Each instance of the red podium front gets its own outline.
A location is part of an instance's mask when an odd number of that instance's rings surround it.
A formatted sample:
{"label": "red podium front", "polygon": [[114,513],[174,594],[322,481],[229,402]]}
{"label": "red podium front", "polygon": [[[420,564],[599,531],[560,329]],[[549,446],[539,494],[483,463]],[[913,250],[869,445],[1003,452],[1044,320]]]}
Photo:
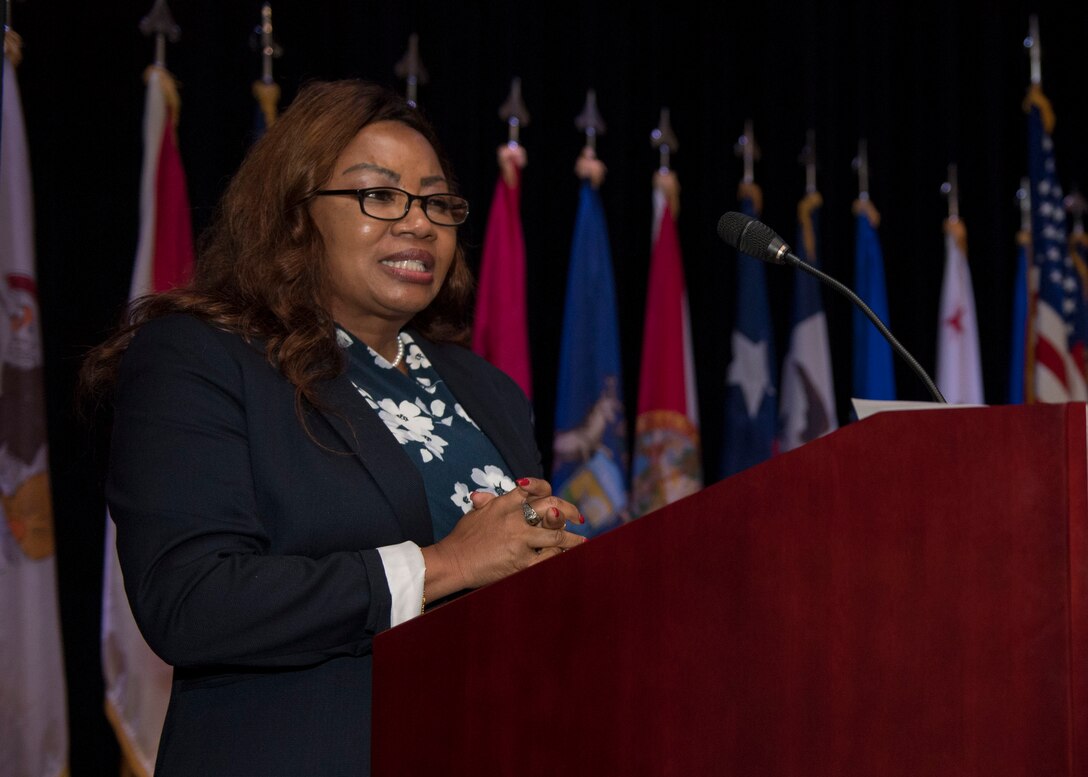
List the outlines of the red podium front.
{"label": "red podium front", "polygon": [[1088,462],[1084,405],[886,412],[756,467],[502,582],[484,588],[379,636],[375,642],[373,764],[375,775],[987,775],[1088,775],[1088,564]]}

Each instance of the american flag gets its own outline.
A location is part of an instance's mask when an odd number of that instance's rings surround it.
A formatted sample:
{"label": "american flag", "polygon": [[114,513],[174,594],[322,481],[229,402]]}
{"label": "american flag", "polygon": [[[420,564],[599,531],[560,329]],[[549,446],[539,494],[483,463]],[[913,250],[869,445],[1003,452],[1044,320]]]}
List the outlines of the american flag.
{"label": "american flag", "polygon": [[1033,271],[1037,278],[1037,296],[1034,314],[1034,334],[1032,366],[1035,388],[1035,400],[1041,402],[1083,401],[1088,399],[1086,388],[1086,344],[1088,340],[1088,308],[1085,303],[1083,282],[1077,272],[1067,242],[1067,226],[1062,191],[1056,172],[1053,143],[1050,133],[1053,123],[1053,115],[1040,87],[1033,84],[1028,97],[1029,168],[1032,198]]}

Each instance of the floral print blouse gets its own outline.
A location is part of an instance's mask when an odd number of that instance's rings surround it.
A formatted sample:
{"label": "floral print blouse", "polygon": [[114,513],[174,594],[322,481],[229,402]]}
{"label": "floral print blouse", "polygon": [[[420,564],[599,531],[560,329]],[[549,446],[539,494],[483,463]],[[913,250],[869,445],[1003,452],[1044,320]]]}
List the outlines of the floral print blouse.
{"label": "floral print blouse", "polygon": [[364,343],[338,327],[336,339],[349,356],[348,378],[402,446],[423,477],[436,542],[448,535],[461,516],[472,510],[470,493],[480,491],[500,495],[517,487],[504,460],[492,443],[463,409],[431,364],[421,347],[408,332],[401,332],[409,375],[405,375]]}

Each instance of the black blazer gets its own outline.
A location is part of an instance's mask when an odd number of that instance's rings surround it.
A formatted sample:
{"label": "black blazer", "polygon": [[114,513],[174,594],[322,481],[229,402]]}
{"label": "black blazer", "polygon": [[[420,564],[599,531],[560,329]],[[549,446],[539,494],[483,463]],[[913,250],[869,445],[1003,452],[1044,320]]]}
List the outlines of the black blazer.
{"label": "black blazer", "polygon": [[[294,389],[269,363],[260,347],[186,315],[174,315],[143,325],[123,358],[117,392],[107,492],[126,589],[137,622],[149,645],[176,671],[158,758],[157,775],[357,775],[369,773],[372,638],[390,625],[391,596],[377,548],[411,540],[423,547],[434,542],[422,476],[386,427],[343,376],[321,386],[322,409],[305,409],[311,439],[296,416]],[[542,474],[527,399],[510,378],[464,348],[424,342],[425,353],[464,408],[500,451],[515,478]]]}

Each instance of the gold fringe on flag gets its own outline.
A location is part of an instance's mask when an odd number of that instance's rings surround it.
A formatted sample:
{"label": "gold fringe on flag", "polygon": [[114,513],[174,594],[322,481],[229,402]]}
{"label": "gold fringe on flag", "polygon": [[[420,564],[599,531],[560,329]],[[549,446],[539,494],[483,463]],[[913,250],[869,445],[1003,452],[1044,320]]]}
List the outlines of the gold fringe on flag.
{"label": "gold fringe on flag", "polygon": [[807,256],[811,260],[816,254],[815,233],[813,219],[813,211],[822,206],[823,202],[822,197],[818,192],[809,192],[800,201],[797,208],[799,224],[801,224],[802,240]]}
{"label": "gold fringe on flag", "polygon": [[1032,84],[1029,89],[1022,106],[1025,113],[1030,112],[1031,107],[1037,107],[1040,112],[1044,130],[1049,134],[1052,133],[1056,120],[1055,114],[1049,100],[1045,95],[1040,84]]}
{"label": "gold fringe on flag", "polygon": [[745,199],[751,199],[755,212],[756,216],[762,215],[763,201],[761,187],[753,182],[746,182],[742,181],[738,187],[738,199],[743,201]]}
{"label": "gold fringe on flag", "polygon": [[946,219],[944,222],[944,230],[946,235],[950,235],[954,239],[957,246],[966,258],[967,254],[967,238],[966,227],[962,220],[957,219]]}
{"label": "gold fringe on flag", "polygon": [[663,171],[654,171],[652,182],[653,187],[659,189],[665,197],[670,211],[675,222],[678,218],[680,207],[679,197],[680,191],[680,186],[675,172],[670,169]]}
{"label": "gold fringe on flag", "polygon": [[22,59],[22,39],[20,35],[13,30],[5,30],[3,46],[4,50],[4,55],[11,63],[14,67],[18,67]]}
{"label": "gold fringe on flag", "polygon": [[874,229],[878,228],[880,223],[880,214],[870,200],[866,199],[858,199],[853,202],[852,210],[855,216],[861,215],[865,215]]}
{"label": "gold fringe on flag", "polygon": [[157,71],[160,76],[160,83],[166,105],[170,115],[172,125],[176,130],[180,116],[180,99],[177,82],[168,70],[158,65],[152,64],[144,72],[144,82],[147,83],[150,79],[152,74]]}
{"label": "gold fringe on flag", "polygon": [[266,127],[270,127],[278,116],[278,104],[281,94],[280,86],[274,82],[266,82],[258,80],[253,83],[252,92],[264,116]]}

